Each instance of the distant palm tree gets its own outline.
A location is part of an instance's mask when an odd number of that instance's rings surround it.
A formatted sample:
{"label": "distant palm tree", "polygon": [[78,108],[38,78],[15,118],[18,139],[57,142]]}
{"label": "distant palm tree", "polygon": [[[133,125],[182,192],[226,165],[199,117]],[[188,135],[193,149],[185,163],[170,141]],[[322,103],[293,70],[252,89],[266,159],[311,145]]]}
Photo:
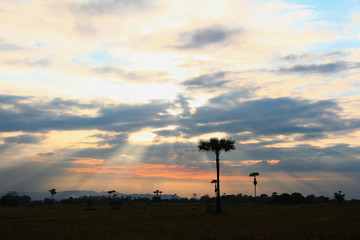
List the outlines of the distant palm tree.
{"label": "distant palm tree", "polygon": [[56,193],[56,189],[50,189],[49,191],[52,196],[53,201],[54,199],[54,197]]}
{"label": "distant palm tree", "polygon": [[254,182],[253,180],[255,195],[255,199],[256,197],[256,187],[257,183],[256,176],[259,176],[259,173],[257,172],[252,172],[252,174],[251,172],[249,176],[252,177],[254,177]]}
{"label": "distant palm tree", "polygon": [[198,144],[198,150],[201,151],[209,152],[210,151],[215,153],[216,157],[217,181],[216,204],[216,211],[217,215],[222,213],[220,199],[220,183],[219,174],[220,170],[219,159],[220,153],[224,151],[226,152],[231,150],[235,150],[235,141],[230,138],[228,139],[224,139],[212,138],[208,141],[200,140]]}
{"label": "distant palm tree", "polygon": [[214,183],[215,187],[215,191],[213,192],[215,192],[215,196],[216,196],[217,190],[217,184],[216,186],[217,180],[215,179],[213,180],[209,183]]}

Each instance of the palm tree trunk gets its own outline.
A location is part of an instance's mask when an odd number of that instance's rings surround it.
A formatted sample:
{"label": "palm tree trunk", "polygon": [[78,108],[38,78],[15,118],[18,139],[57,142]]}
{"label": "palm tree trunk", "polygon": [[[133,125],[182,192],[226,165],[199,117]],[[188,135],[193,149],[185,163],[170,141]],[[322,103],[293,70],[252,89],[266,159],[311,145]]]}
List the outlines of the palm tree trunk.
{"label": "palm tree trunk", "polygon": [[216,153],[216,161],[217,177],[217,187],[216,204],[216,212],[217,214],[221,214],[222,213],[220,199],[220,179],[219,174],[220,170],[219,161],[219,153]]}

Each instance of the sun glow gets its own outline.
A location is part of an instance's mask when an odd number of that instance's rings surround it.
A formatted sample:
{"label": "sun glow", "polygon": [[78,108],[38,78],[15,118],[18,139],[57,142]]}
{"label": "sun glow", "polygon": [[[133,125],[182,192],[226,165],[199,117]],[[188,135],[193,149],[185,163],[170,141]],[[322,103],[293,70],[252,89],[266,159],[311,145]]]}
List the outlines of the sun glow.
{"label": "sun glow", "polygon": [[155,138],[156,139],[156,143],[160,143],[165,141],[169,141],[173,142],[176,141],[177,138],[173,137],[165,137],[157,138],[158,135],[156,133],[157,131],[168,130],[175,130],[178,126],[173,125],[169,125],[169,126],[163,128],[149,129],[145,129],[134,133],[129,136],[129,141],[133,143],[137,143],[141,142],[146,144],[147,143],[154,143]]}
{"label": "sun glow", "polygon": [[142,131],[131,134],[129,137],[130,142],[136,143],[137,142],[147,143],[151,143],[155,138],[157,135],[153,133],[152,134],[152,130],[142,130]]}
{"label": "sun glow", "polygon": [[227,137],[227,133],[223,132],[215,132],[211,133],[205,134],[195,137],[191,138],[187,141],[192,142],[194,142],[195,143],[202,139],[209,139],[214,137],[221,138],[225,138]]}

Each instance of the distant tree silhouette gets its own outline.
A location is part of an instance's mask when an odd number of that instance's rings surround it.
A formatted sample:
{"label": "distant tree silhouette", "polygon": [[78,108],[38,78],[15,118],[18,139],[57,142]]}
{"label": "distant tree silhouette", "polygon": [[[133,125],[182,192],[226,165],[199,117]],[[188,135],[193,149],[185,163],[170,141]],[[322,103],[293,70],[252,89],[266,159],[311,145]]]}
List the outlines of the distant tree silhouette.
{"label": "distant tree silhouette", "polygon": [[296,203],[297,204],[305,202],[305,197],[300,193],[295,192],[291,194],[292,199],[292,203]]}
{"label": "distant tree silhouette", "polygon": [[208,141],[200,140],[198,144],[198,150],[201,151],[208,152],[212,151],[211,152],[215,153],[216,157],[217,182],[216,203],[216,211],[217,215],[222,213],[221,207],[220,192],[220,170],[219,159],[220,153],[224,151],[227,152],[231,150],[235,150],[235,141],[230,138],[228,139],[224,139],[212,138]]}
{"label": "distant tree silhouette", "polygon": [[200,201],[203,202],[208,202],[210,200],[210,196],[208,194],[204,194],[206,195],[200,197]]}
{"label": "distant tree silhouette", "polygon": [[192,199],[194,203],[193,209],[197,208],[196,207],[195,205],[196,199],[197,194],[195,193],[193,193],[193,198]]}
{"label": "distant tree silhouette", "polygon": [[160,202],[161,201],[161,197],[162,191],[158,190],[155,190],[153,193],[156,195],[154,196],[153,197],[153,201],[156,202]]}
{"label": "distant tree silhouette", "polygon": [[161,196],[162,192],[163,191],[157,190],[156,189],[153,193],[157,196]]}
{"label": "distant tree silhouette", "polygon": [[21,196],[20,197],[16,191],[10,191],[5,195],[0,198],[0,203],[4,205],[11,206],[16,206],[19,204],[30,204],[31,202],[31,197],[26,195]]}
{"label": "distant tree silhouette", "polygon": [[19,197],[16,191],[11,191],[9,192],[4,196],[0,199],[0,202],[5,205],[14,206],[18,205]]}
{"label": "distant tree silhouette", "polygon": [[286,193],[283,193],[283,194],[275,196],[275,203],[286,204],[288,204],[292,202],[292,198],[290,194]]}
{"label": "distant tree silhouette", "polygon": [[111,198],[115,196],[115,192],[117,192],[115,190],[112,190],[108,191],[108,193],[110,198]]}
{"label": "distant tree silhouette", "polygon": [[338,193],[335,192],[334,195],[334,199],[338,201],[339,202],[343,202],[345,198],[345,194],[342,194],[342,191],[338,191]]}
{"label": "distant tree silhouette", "polygon": [[215,179],[213,180],[209,183],[214,183],[215,187],[214,193],[215,191],[215,197],[217,193],[217,180]]}
{"label": "distant tree silhouette", "polygon": [[257,172],[252,172],[252,174],[251,172],[249,176],[252,177],[254,177],[254,182],[253,180],[254,188],[254,192],[255,192],[254,196],[256,199],[256,187],[257,183],[256,176],[259,176],[259,173]]}
{"label": "distant tree silhouette", "polygon": [[52,197],[52,200],[54,200],[54,197],[56,193],[56,189],[50,189],[49,191]]}

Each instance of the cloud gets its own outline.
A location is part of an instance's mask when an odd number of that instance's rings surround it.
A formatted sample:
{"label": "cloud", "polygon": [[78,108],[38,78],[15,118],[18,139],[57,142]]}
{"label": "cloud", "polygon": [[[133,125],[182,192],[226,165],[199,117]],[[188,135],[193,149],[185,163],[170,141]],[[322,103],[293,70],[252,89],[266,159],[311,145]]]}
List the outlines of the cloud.
{"label": "cloud", "polygon": [[339,61],[339,62],[328,63],[322,64],[309,64],[301,65],[301,64],[288,67],[283,67],[277,70],[276,72],[282,74],[296,73],[303,74],[331,74],[340,72],[352,69],[360,68],[360,63],[352,62]]}
{"label": "cloud", "polygon": [[316,54],[308,52],[300,54],[289,54],[280,58],[280,60],[289,61],[299,61],[310,60],[327,58],[332,57],[342,57],[347,55],[344,52],[340,51],[333,51],[323,54]]}
{"label": "cloud", "polygon": [[229,80],[224,79],[228,73],[229,72],[215,72],[217,73],[210,74],[206,74],[190,79],[187,80],[182,83],[185,86],[191,88],[218,88],[223,86],[227,84],[227,83],[231,81]]}
{"label": "cloud", "polygon": [[95,16],[101,16],[111,14],[125,14],[129,12],[140,11],[142,11],[148,9],[152,6],[152,2],[148,0],[108,0],[104,1],[100,0],[91,0],[91,1],[81,4],[78,9],[79,12],[84,13]]}
{"label": "cloud", "polygon": [[85,148],[78,151],[77,152],[72,154],[72,157],[88,158],[97,159],[106,159],[110,157],[115,153],[118,148],[117,145],[116,147],[102,148]]}
{"label": "cloud", "polygon": [[[57,98],[40,104],[30,101],[23,103],[21,98],[4,95],[0,96],[0,114],[5,117],[0,118],[0,131],[20,131],[31,132],[57,130],[78,130],[93,129],[117,132],[128,133],[139,131],[144,128],[160,128],[172,125],[179,127],[172,131],[164,129],[159,131],[159,135],[170,136],[179,136],[185,133],[185,138],[215,132],[222,132],[233,134],[244,132],[251,132],[254,136],[300,134],[299,139],[313,139],[325,137],[329,133],[352,131],[360,127],[360,119],[344,119],[340,116],[342,110],[336,101],[332,100],[312,101],[288,98],[269,98],[254,100],[244,100],[244,95],[242,91],[234,91],[209,99],[207,104],[196,109],[195,113],[190,113],[188,102],[185,98],[178,98],[175,102],[157,101],[141,104],[114,104],[106,105],[98,103],[83,103],[73,100],[65,100]],[[176,116],[169,114],[167,110],[179,108],[184,110],[181,114]],[[77,111],[90,110],[95,111],[96,115],[78,115]],[[103,140],[110,141],[115,140],[110,138]]]}
{"label": "cloud", "polygon": [[123,74],[123,71],[115,67],[102,66],[104,67],[100,67],[92,68],[91,71],[95,73],[104,74],[110,73]]}
{"label": "cloud", "polygon": [[53,152],[47,152],[43,153],[39,153],[37,154],[38,156],[47,157],[53,156],[56,154]]}
{"label": "cloud", "polygon": [[58,110],[70,108],[87,109],[92,109],[97,108],[103,106],[103,104],[95,102],[87,103],[83,103],[79,101],[75,100],[66,100],[59,98],[53,98],[47,105],[48,109],[56,109]]}
{"label": "cloud", "polygon": [[75,20],[75,30],[80,33],[87,36],[93,36],[97,34],[97,30],[95,26],[93,24],[89,18],[85,19],[83,19],[79,18]]}
{"label": "cloud", "polygon": [[[74,100],[65,100],[57,98],[49,102],[39,102],[32,98],[27,98],[27,103],[21,102],[22,98],[4,95],[0,96],[0,115],[3,116],[0,120],[0,131],[24,131],[31,132],[55,130],[70,130],[93,129],[97,129],[122,132],[123,131],[130,132],[145,127],[163,126],[168,121],[169,115],[167,111],[173,104],[159,101],[153,101],[143,104],[131,104],[103,105],[96,103],[89,103],[85,104]],[[77,112],[82,112],[79,110],[88,110],[97,111],[97,116],[78,115]]]}
{"label": "cloud", "polygon": [[[122,81],[123,80],[138,81],[140,82],[142,80],[155,79],[151,81],[161,82],[164,80],[162,80],[167,74],[167,73],[163,71],[129,71],[123,70],[118,67],[110,66],[101,66],[103,67],[99,67],[91,68],[90,70],[91,72],[96,74],[110,76],[114,76],[118,78],[120,77]],[[165,80],[168,82],[168,79]]]}
{"label": "cloud", "polygon": [[341,109],[336,101],[331,100],[311,101],[301,99],[283,98],[268,98],[256,100],[242,101],[237,100],[242,96],[234,94],[230,99],[228,94],[224,94],[209,100],[209,104],[199,107],[190,119],[184,120],[184,125],[188,126],[188,130],[184,129],[185,133],[192,136],[212,132],[223,132],[231,134],[249,131],[258,136],[264,135],[289,134],[295,134],[295,133],[307,135],[320,134],[342,131],[352,131],[360,126],[360,119],[345,119],[341,118]]}
{"label": "cloud", "polygon": [[321,148],[308,145],[292,147],[293,148],[275,148],[263,149],[259,148],[253,149],[242,146],[246,152],[242,154],[249,156],[257,156],[253,158],[258,160],[274,159],[281,160],[275,164],[270,164],[265,161],[255,164],[249,167],[250,171],[256,169],[260,171],[293,172],[310,172],[315,171],[338,172],[349,172],[360,171],[360,160],[358,156],[360,149],[359,147],[351,147],[345,144],[340,144],[338,145]]}
{"label": "cloud", "polygon": [[4,40],[0,38],[0,52],[3,51],[3,52],[14,51],[21,50],[25,48],[19,45],[5,42]]}
{"label": "cloud", "polygon": [[231,38],[236,35],[240,34],[242,32],[239,30],[234,30],[228,29],[222,26],[211,26],[213,27],[200,28],[190,32],[184,32],[178,35],[179,40],[184,43],[172,47],[179,49],[185,49],[202,48],[214,44],[223,43]]}
{"label": "cloud", "polygon": [[4,138],[4,142],[7,144],[37,144],[41,142],[44,138],[43,136],[39,136],[27,134],[23,134],[23,135],[16,136],[14,137],[10,137]]}
{"label": "cloud", "polygon": [[128,136],[126,134],[120,133],[118,134],[96,134],[89,137],[94,137],[100,139],[100,140],[95,143],[99,146],[101,146],[106,145],[117,146],[124,144],[126,141]]}
{"label": "cloud", "polygon": [[22,60],[9,60],[5,62],[4,63],[12,65],[23,65],[31,67],[38,67],[36,66],[43,67],[48,67],[51,63],[51,62],[50,58],[44,57],[46,58],[26,58]]}

